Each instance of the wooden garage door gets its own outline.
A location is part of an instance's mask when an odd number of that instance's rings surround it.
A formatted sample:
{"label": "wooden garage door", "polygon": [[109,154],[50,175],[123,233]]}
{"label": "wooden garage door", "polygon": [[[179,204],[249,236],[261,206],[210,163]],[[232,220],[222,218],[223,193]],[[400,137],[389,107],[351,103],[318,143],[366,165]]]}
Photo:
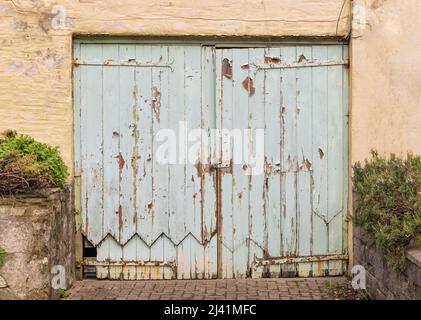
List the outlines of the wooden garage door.
{"label": "wooden garage door", "polygon": [[[81,216],[82,233],[97,249],[96,261],[84,261],[96,265],[98,278],[135,279],[197,278],[342,274],[345,255],[343,226],[346,209],[347,123],[347,47],[342,45],[290,46],[235,48],[219,48],[215,46],[189,45],[109,44],[77,42],[74,47],[75,160],[77,205]],[[214,132],[249,129],[241,137],[243,145],[250,147],[243,163],[237,163],[214,138]],[[260,146],[263,153],[263,170],[261,174],[253,173],[251,159]],[[176,157],[163,163],[160,151],[165,142],[171,151],[175,145]],[[255,137],[256,128],[264,130],[263,146]],[[193,129],[201,129],[201,139],[194,141],[191,134]],[[175,132],[174,140],[168,140],[167,132]]]}

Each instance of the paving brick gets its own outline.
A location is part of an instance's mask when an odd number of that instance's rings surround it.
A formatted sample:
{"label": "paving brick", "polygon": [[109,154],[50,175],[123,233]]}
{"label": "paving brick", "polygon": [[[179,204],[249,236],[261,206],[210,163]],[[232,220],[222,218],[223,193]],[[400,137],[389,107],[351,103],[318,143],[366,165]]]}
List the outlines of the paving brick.
{"label": "paving brick", "polygon": [[156,280],[132,281],[84,280],[76,283],[70,291],[71,295],[65,299],[72,300],[171,300],[175,299],[188,300],[269,300],[286,300],[313,299],[318,300],[336,298],[329,295],[328,283],[343,283],[350,286],[349,282],[343,277],[328,278],[288,279],[283,278],[265,279],[232,279],[210,280]]}

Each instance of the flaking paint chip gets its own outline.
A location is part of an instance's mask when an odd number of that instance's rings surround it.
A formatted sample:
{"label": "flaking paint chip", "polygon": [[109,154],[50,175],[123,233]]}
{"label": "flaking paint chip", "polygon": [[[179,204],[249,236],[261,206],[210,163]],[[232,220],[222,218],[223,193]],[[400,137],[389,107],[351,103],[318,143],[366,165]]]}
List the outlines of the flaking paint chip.
{"label": "flaking paint chip", "polygon": [[242,83],[242,86],[248,91],[249,95],[250,96],[251,96],[255,93],[255,89],[253,85],[253,79],[249,77],[246,77]]}
{"label": "flaking paint chip", "polygon": [[222,61],[222,75],[229,79],[233,78],[232,77],[232,66],[228,58],[224,58]]}

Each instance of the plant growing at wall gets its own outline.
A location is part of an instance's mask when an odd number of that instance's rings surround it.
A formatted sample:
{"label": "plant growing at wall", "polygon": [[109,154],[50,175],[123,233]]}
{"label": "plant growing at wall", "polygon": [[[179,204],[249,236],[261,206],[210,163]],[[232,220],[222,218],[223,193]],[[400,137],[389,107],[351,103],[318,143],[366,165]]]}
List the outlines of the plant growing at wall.
{"label": "plant growing at wall", "polygon": [[4,249],[0,247],[0,268],[3,266],[4,262],[5,255],[5,251]]}
{"label": "plant growing at wall", "polygon": [[57,148],[38,142],[31,137],[26,135],[19,135],[14,131],[9,130],[3,133],[4,138],[0,140],[0,194],[7,194],[23,192],[27,192],[36,189],[50,187],[57,187],[64,188],[65,186],[68,170]]}
{"label": "plant growing at wall", "polygon": [[405,250],[409,245],[421,245],[421,156],[408,155],[406,159],[399,158],[392,154],[387,158],[380,157],[376,151],[371,151],[372,158],[365,161],[364,165],[358,162],[354,166],[353,186],[358,198],[353,219],[356,225],[365,228],[375,241],[377,246],[385,251],[385,258],[394,270],[403,268],[405,260]]}

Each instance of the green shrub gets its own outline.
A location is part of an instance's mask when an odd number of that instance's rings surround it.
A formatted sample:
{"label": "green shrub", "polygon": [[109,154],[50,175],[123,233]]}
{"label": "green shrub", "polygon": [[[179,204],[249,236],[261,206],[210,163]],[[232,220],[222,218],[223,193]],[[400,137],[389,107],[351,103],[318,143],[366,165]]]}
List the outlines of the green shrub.
{"label": "green shrub", "polygon": [[5,251],[4,249],[0,247],[0,268],[2,267],[4,263]]}
{"label": "green shrub", "polygon": [[372,151],[372,160],[366,160],[363,166],[357,162],[354,166],[353,186],[358,198],[353,218],[353,222],[358,226],[364,227],[375,241],[377,246],[385,251],[385,257],[391,267],[395,269],[403,268],[405,260],[405,250],[408,246],[421,244],[421,156],[408,155],[406,159],[401,159],[392,154],[387,158],[380,157],[376,151]]}
{"label": "green shrub", "polygon": [[49,145],[35,141],[32,137],[25,135],[19,135],[14,131],[9,131],[4,132],[4,139],[0,140],[0,193],[23,191],[46,187],[57,187],[64,188],[68,174],[67,168],[59,153],[58,148],[49,146]]}

